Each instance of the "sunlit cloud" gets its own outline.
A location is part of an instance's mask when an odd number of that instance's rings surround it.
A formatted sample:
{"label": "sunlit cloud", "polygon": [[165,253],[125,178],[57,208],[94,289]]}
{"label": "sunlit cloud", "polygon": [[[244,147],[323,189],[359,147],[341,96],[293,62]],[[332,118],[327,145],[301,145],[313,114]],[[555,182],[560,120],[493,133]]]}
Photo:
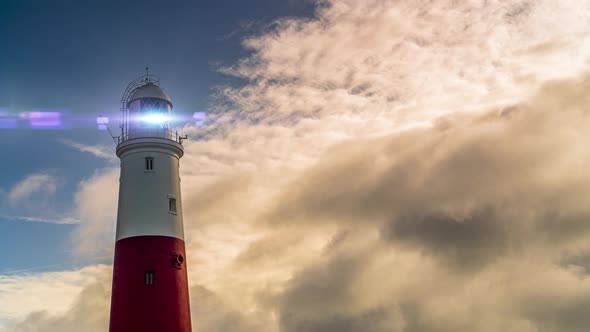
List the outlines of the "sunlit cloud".
{"label": "sunlit cloud", "polygon": [[0,275],[0,319],[7,320],[15,320],[24,319],[27,314],[35,312],[42,312],[47,315],[54,316],[65,313],[73,303],[77,296],[83,289],[97,280],[97,275],[109,273],[109,266],[91,266],[78,270],[55,272],[40,273],[28,275],[16,275],[12,276]]}
{"label": "sunlit cloud", "polygon": [[1,215],[0,218],[13,221],[16,220],[18,221],[33,222],[51,223],[56,224],[77,224],[80,220],[74,217],[49,218],[38,217],[32,216],[19,216],[5,215]]}
{"label": "sunlit cloud", "polygon": [[57,189],[58,181],[56,177],[52,175],[42,173],[30,175],[14,185],[8,193],[8,199],[13,204],[19,204],[31,197],[31,196],[41,194],[50,196],[54,194]]}
{"label": "sunlit cloud", "polygon": [[105,159],[111,161],[115,161],[116,157],[114,153],[114,146],[94,145],[89,145],[76,142],[69,140],[63,140],[62,142],[66,145],[75,149],[81,152],[89,153],[98,158]]}

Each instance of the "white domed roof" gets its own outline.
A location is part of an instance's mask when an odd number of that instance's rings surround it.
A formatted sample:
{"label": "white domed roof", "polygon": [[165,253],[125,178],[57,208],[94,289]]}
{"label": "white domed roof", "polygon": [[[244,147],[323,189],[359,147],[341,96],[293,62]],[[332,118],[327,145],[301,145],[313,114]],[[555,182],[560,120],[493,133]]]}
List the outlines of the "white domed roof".
{"label": "white domed roof", "polygon": [[162,99],[168,101],[171,105],[171,99],[159,86],[150,82],[136,89],[129,97],[128,102],[138,99],[145,98],[155,98]]}

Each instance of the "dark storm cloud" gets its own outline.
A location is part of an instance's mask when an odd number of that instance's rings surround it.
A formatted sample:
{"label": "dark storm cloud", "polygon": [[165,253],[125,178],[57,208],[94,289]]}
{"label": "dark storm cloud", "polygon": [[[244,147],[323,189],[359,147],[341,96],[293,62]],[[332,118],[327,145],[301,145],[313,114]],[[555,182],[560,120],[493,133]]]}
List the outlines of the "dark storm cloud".
{"label": "dark storm cloud", "polygon": [[[482,116],[456,116],[445,119],[446,125],[360,143],[343,144],[324,157],[318,165],[290,184],[267,219],[274,227],[333,224],[360,229],[379,229],[381,241],[369,250],[359,249],[352,260],[349,253],[330,249],[320,263],[298,273],[278,299],[283,331],[494,331],[582,331],[589,325],[584,311],[590,301],[590,294],[585,286],[586,256],[566,256],[588,247],[585,240],[590,234],[590,177],[585,170],[590,158],[585,139],[590,123],[590,104],[585,96],[590,89],[589,80],[549,83],[528,101],[505,110],[493,110]],[[370,274],[377,257],[387,255],[388,249],[400,253],[417,252],[434,265],[431,273],[439,276],[440,286],[425,280],[423,289],[433,291],[424,297],[392,292],[391,297],[372,307],[351,309],[342,304],[362,301],[368,294],[357,289],[363,282],[359,276]],[[440,291],[454,293],[472,306],[481,306],[481,312],[467,317],[438,317],[437,312],[446,310],[431,304]],[[507,284],[498,288],[499,296],[491,289],[472,295],[465,294],[461,284],[471,284],[501,275]],[[379,280],[393,284],[401,282],[394,274],[408,272],[391,265]],[[341,246],[358,236],[349,231],[343,239],[334,241],[328,248]],[[515,308],[513,312],[502,314],[502,305]],[[564,278],[567,290],[559,290],[559,278]],[[545,267],[537,272],[528,267],[530,263]],[[520,272],[509,270],[513,264],[524,266]],[[384,321],[390,324],[387,330],[379,323]],[[526,287],[527,278],[534,282]],[[414,275],[420,281],[425,275]],[[545,286],[538,281],[547,278]],[[394,321],[399,328],[391,328]]]}
{"label": "dark storm cloud", "polygon": [[540,296],[536,298],[530,299],[530,301],[524,309],[523,316],[527,317],[536,322],[540,332],[558,332],[562,331],[573,332],[578,332],[587,331],[590,324],[590,316],[587,314],[590,307],[590,298],[586,293],[584,296],[568,298],[557,298],[545,296]]}
{"label": "dark storm cloud", "polygon": [[394,309],[379,306],[354,310],[346,307],[353,307],[358,295],[356,288],[360,276],[370,262],[370,258],[364,256],[367,252],[361,254],[351,254],[335,255],[322,264],[311,266],[299,272],[288,286],[288,290],[280,296],[278,306],[281,315],[280,320],[281,331],[288,332],[330,332],[334,331],[351,332],[355,331],[378,332],[392,331],[398,318]]}
{"label": "dark storm cloud", "polygon": [[191,317],[196,331],[228,331],[237,332],[260,331],[264,331],[268,328],[260,325],[264,322],[250,319],[238,310],[232,308],[220,298],[217,294],[206,288],[200,285],[196,285],[190,288],[191,301],[192,305],[191,312]]}
{"label": "dark storm cloud", "polygon": [[[337,148],[304,176],[294,181],[269,217],[275,223],[294,221],[308,223],[350,222],[384,225],[386,238],[394,242],[420,243],[431,251],[460,255],[462,251],[474,249],[476,258],[505,245],[511,233],[561,241],[588,232],[587,211],[581,203],[588,190],[589,177],[583,170],[583,164],[590,159],[582,140],[588,120],[584,95],[590,88],[587,81],[550,84],[528,103],[513,107],[511,112],[493,111],[483,116],[458,116],[444,120],[448,123],[444,128],[421,129],[379,140],[346,143]],[[563,127],[563,122],[576,122],[575,126]],[[524,231],[535,231],[528,235]]]}
{"label": "dark storm cloud", "polygon": [[385,226],[384,235],[387,240],[401,244],[407,244],[425,252],[442,258],[455,269],[469,269],[481,267],[487,263],[491,263],[496,258],[504,253],[509,234],[509,228],[501,221],[496,218],[491,209],[485,209],[480,211],[476,211],[471,215],[463,219],[454,218],[443,214],[437,215],[421,216],[415,215],[405,216]]}
{"label": "dark storm cloud", "polygon": [[347,315],[342,313],[318,319],[309,319],[297,320],[297,316],[293,317],[289,315],[284,316],[281,321],[282,327],[285,332],[297,331],[306,332],[332,332],[336,331],[347,332],[365,331],[370,332],[384,332],[391,331],[390,320],[390,312],[383,309],[375,309],[375,310]]}

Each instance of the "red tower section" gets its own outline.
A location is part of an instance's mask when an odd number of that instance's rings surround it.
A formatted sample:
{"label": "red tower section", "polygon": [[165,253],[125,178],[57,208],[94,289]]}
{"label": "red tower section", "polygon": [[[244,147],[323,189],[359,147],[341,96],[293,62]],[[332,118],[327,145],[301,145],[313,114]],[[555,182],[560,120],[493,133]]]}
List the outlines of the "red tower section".
{"label": "red tower section", "polygon": [[111,332],[127,332],[134,331],[157,332],[170,331],[187,332],[191,331],[191,324],[189,308],[189,296],[187,284],[187,274],[184,261],[185,253],[184,242],[173,237],[157,236],[140,236],[123,239],[116,242],[110,327]]}

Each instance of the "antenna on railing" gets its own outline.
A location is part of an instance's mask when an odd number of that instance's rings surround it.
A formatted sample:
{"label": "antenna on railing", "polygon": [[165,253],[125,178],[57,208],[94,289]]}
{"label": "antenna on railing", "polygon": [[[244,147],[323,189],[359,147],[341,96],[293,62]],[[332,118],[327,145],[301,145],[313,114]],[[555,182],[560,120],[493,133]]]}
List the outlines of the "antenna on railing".
{"label": "antenna on railing", "polygon": [[109,118],[101,115],[99,115],[96,120],[97,126],[99,130],[107,130],[109,134],[114,141],[117,146],[119,139],[120,136],[114,136],[111,131],[108,125],[109,123]]}
{"label": "antenna on railing", "polygon": [[108,131],[112,138],[115,144],[118,145],[119,140],[120,136],[114,136],[111,131],[109,127],[107,125],[106,127],[107,131]]}
{"label": "antenna on railing", "polygon": [[183,140],[184,140],[188,139],[188,135],[180,136],[177,132],[178,138],[178,143],[182,145]]}

